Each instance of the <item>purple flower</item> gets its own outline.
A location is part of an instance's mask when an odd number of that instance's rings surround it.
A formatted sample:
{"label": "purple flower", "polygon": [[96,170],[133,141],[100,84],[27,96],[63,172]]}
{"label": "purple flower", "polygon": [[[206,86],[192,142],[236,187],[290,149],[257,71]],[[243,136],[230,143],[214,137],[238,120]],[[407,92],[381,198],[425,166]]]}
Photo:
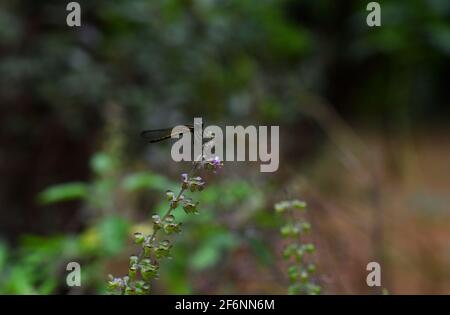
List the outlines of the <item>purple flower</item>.
{"label": "purple flower", "polygon": [[216,167],[220,167],[221,165],[221,161],[219,157],[217,155],[211,162],[212,165]]}
{"label": "purple flower", "polygon": [[215,173],[217,169],[219,169],[223,164],[219,157],[217,156],[211,159],[210,159],[203,164],[209,169],[212,169],[214,172]]}

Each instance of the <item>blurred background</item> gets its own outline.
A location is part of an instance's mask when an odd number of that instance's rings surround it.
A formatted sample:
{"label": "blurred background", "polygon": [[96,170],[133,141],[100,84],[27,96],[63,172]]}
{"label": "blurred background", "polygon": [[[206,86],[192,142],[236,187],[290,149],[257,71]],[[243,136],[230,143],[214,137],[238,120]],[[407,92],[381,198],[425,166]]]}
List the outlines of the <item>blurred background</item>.
{"label": "blurred background", "polygon": [[[199,294],[285,294],[289,283],[281,253],[284,242],[279,233],[280,219],[274,215],[273,203],[295,198],[308,202],[307,216],[312,225],[311,238],[316,245],[317,280],[325,294],[377,294],[379,289],[366,286],[366,264],[376,260],[382,267],[382,286],[392,294],[450,294],[450,94],[448,89],[450,44],[450,2],[445,0],[381,1],[382,27],[369,28],[366,23],[368,1],[302,0],[218,0],[152,1],[148,0],[78,1],[82,9],[82,28],[66,26],[66,1],[2,0],[0,10],[0,294],[103,294],[109,273],[120,276],[127,272],[128,256],[138,251],[130,236],[134,231],[150,232],[150,216],[165,209],[164,192],[178,186],[180,175],[191,166],[170,160],[170,144],[147,144],[138,136],[141,130],[194,122],[193,117],[203,117],[205,125],[280,125],[280,167],[276,173],[259,173],[259,163],[226,163],[217,175],[207,177],[208,187],[195,197],[200,200],[200,215],[186,217],[179,209],[175,216],[183,222],[183,233],[174,238],[173,259],[165,261],[152,292]],[[66,264],[72,260],[82,264],[82,287],[66,287]]]}

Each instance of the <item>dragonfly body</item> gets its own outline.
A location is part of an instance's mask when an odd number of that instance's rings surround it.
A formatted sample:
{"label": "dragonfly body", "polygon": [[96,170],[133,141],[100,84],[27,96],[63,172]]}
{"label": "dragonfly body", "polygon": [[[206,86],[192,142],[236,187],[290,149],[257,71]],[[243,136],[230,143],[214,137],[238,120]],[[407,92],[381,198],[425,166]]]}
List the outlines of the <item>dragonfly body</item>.
{"label": "dragonfly body", "polygon": [[[171,139],[174,134],[176,134],[176,132],[172,132],[174,128],[165,128],[161,129],[145,130],[141,132],[141,137],[148,141],[150,143],[156,143],[169,139]],[[192,125],[186,125],[187,129],[183,132],[182,130],[178,135],[181,136],[184,132],[189,132],[193,133],[194,131],[194,126]]]}

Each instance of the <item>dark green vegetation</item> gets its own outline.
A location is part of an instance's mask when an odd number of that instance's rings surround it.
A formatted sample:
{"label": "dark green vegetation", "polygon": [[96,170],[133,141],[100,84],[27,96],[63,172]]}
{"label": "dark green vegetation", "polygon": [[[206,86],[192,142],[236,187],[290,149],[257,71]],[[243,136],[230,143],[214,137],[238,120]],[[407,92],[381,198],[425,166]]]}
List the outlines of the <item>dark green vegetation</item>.
{"label": "dark green vegetation", "polygon": [[[65,1],[1,0],[0,11],[0,293],[104,293],[108,274],[123,275],[128,269],[128,257],[133,254],[132,234],[150,230],[152,214],[164,211],[166,204],[161,201],[167,188],[176,191],[176,180],[186,165],[170,162],[168,145],[149,146],[139,138],[140,131],[191,122],[193,117],[203,117],[206,125],[281,125],[281,165],[277,174],[263,175],[256,164],[234,163],[225,166],[222,174],[207,179],[208,187],[199,196],[202,210],[198,216],[186,217],[182,212],[175,218],[183,223],[183,233],[177,237],[171,259],[162,269],[154,290],[159,293],[285,293],[289,283],[284,262],[278,255],[284,246],[278,232],[282,222],[272,212],[274,202],[298,197],[309,202],[317,249],[318,281],[325,293],[374,293],[364,283],[366,263],[375,259],[383,265],[383,285],[392,293],[450,293],[448,266],[449,194],[447,170],[449,107],[450,3],[445,0],[382,1],[382,28],[370,29],[365,25],[365,1],[308,0],[212,1],[82,0],[82,29],[69,29],[66,25]],[[65,267],[68,261],[78,261],[82,267],[82,288],[65,287]]]}

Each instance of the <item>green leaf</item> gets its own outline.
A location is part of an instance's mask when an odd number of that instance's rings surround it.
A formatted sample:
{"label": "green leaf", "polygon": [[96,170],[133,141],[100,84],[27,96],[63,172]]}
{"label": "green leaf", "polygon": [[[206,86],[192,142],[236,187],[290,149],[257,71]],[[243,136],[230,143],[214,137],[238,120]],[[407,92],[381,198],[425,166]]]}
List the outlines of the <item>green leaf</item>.
{"label": "green leaf", "polygon": [[88,195],[88,185],[83,183],[68,183],[64,184],[52,186],[46,189],[38,195],[38,202],[41,204],[49,204],[66,201],[86,198]]}
{"label": "green leaf", "polygon": [[237,237],[231,233],[226,231],[217,231],[216,234],[211,235],[207,237],[199,249],[196,250],[190,260],[190,266],[196,270],[200,270],[208,268],[213,266],[219,261],[222,251],[228,249],[235,247],[238,243]]}
{"label": "green leaf", "polygon": [[125,190],[130,191],[136,191],[148,189],[155,189],[159,191],[165,191],[169,187],[174,185],[164,177],[159,175],[148,172],[142,172],[140,173],[132,174],[126,177],[123,182],[123,186]]}
{"label": "green leaf", "polygon": [[9,274],[8,280],[6,284],[6,293],[11,294],[37,294],[33,287],[33,276],[30,272],[30,269],[25,267],[19,266],[15,266],[17,267],[13,267]]}
{"label": "green leaf", "polygon": [[113,157],[110,155],[106,153],[101,152],[96,154],[91,158],[90,164],[92,169],[92,170],[98,174],[103,175],[114,170],[116,164]]}
{"label": "green leaf", "polygon": [[38,290],[38,294],[43,295],[47,295],[52,294],[57,287],[58,285],[58,280],[57,282],[56,278],[46,278],[42,284],[42,285],[39,286]]}
{"label": "green leaf", "polygon": [[220,256],[220,254],[217,248],[212,247],[208,246],[204,246],[197,250],[193,255],[190,260],[190,264],[193,269],[198,270],[202,270],[212,266],[219,260]]}

